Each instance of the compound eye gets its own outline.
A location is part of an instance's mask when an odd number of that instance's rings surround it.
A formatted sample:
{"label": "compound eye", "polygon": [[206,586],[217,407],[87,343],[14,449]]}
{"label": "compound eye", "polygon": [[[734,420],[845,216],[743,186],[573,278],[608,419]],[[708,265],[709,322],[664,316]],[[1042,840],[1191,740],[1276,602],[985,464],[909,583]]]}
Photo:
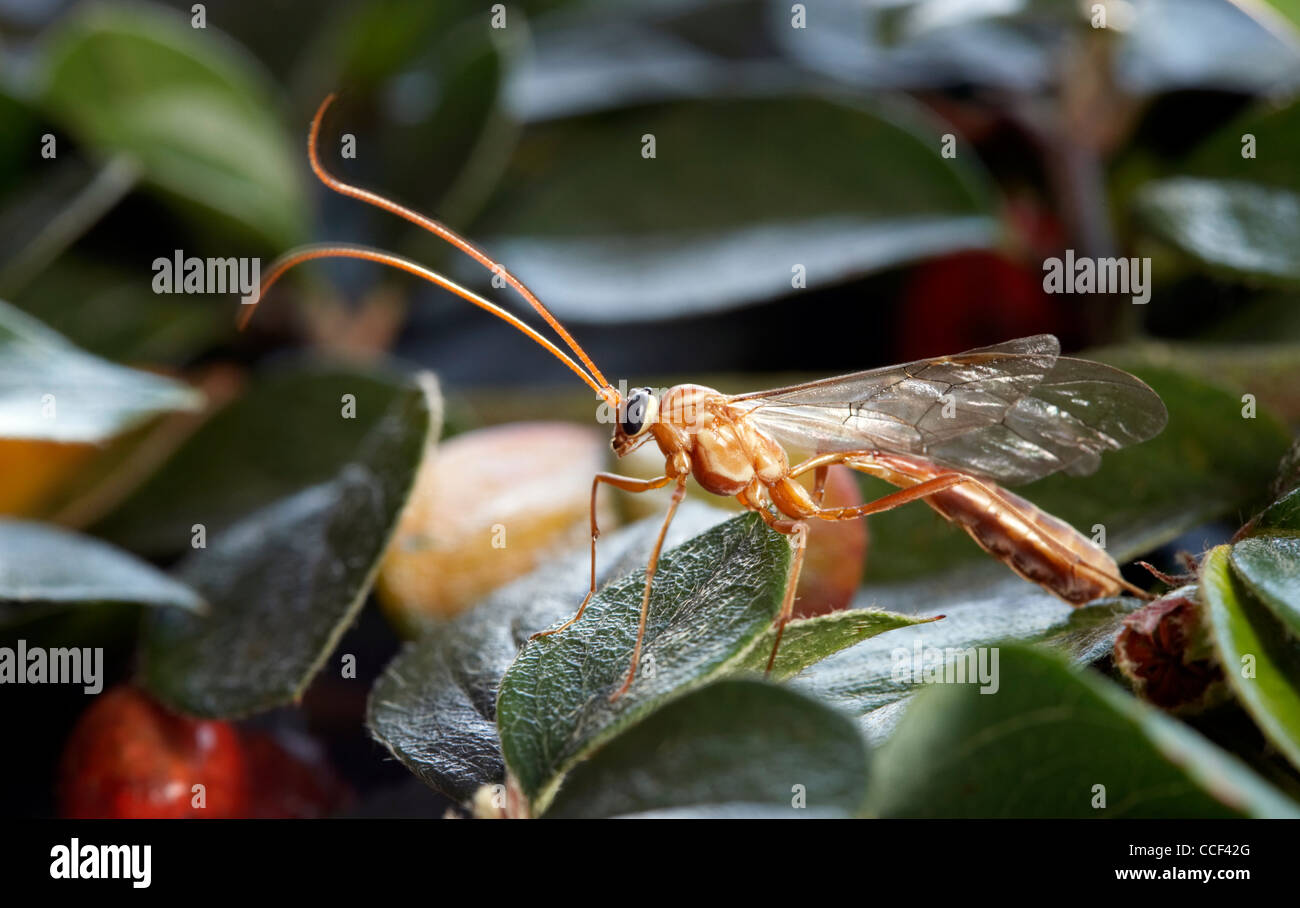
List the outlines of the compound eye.
{"label": "compound eye", "polygon": [[631,392],[625,404],[623,416],[620,424],[623,432],[629,438],[638,436],[647,430],[654,421],[657,410],[657,401],[650,389],[640,388]]}

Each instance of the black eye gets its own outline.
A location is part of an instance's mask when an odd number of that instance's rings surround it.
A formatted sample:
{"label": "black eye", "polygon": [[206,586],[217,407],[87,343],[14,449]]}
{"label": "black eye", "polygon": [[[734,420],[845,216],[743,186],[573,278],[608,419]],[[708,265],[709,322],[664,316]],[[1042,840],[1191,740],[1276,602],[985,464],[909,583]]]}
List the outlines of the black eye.
{"label": "black eye", "polygon": [[625,404],[623,416],[621,420],[621,427],[624,434],[630,437],[638,434],[643,429],[649,395],[639,389],[632,393]]}

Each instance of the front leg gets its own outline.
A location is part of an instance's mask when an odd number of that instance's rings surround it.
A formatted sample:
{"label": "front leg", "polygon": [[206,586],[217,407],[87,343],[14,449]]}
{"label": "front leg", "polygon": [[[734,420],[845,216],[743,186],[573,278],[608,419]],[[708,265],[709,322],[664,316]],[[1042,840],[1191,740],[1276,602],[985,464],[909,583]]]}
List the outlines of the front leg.
{"label": "front leg", "polygon": [[665,538],[678,506],[684,497],[686,488],[686,476],[682,475],[677,480],[670,505],[648,562],[636,640],[627,675],[621,687],[608,698],[612,703],[625,693],[634,679],[639,663],[647,622],[652,585]]}
{"label": "front leg", "polygon": [[602,483],[628,492],[639,493],[661,488],[671,482],[672,478],[666,475],[654,479],[644,480],[607,473],[598,473],[593,478],[590,501],[591,556],[590,561],[590,587],[578,610],[573,617],[557,628],[541,631],[531,635],[530,640],[551,635],[565,630],[581,618],[596,590],[596,545],[599,534],[596,509],[598,488]]}

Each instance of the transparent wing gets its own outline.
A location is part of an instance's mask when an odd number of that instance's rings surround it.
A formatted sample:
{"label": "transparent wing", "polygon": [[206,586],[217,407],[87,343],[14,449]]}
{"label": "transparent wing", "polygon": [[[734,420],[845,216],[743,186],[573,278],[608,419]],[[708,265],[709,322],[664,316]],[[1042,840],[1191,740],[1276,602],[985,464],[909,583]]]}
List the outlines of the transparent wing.
{"label": "transparent wing", "polygon": [[1150,438],[1164,427],[1168,415],[1158,395],[1138,379],[1118,369],[1090,361],[1056,356],[1056,338],[1039,336],[956,355],[731,399],[735,406],[748,410],[753,423],[789,446],[816,452],[871,450],[922,456],[938,464],[1009,484],[1024,483],[1062,470],[1080,476],[1096,470],[1102,453]]}
{"label": "transparent wing", "polygon": [[790,387],[729,397],[731,405],[750,411],[754,420],[796,446],[826,451],[872,448],[915,453],[973,430],[998,423],[1017,402],[1043,380],[1057,362],[1060,344],[1052,335],[1038,335],[954,355],[890,366]]}

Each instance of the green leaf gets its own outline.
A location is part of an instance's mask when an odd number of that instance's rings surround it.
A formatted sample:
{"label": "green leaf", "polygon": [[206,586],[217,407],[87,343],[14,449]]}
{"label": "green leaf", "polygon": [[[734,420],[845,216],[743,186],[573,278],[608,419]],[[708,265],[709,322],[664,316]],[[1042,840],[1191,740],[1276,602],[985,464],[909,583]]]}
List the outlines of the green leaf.
{"label": "green leaf", "polygon": [[43,162],[33,151],[39,147],[42,133],[39,115],[27,98],[15,93],[0,73],[0,121],[6,125],[0,132],[0,198],[4,198],[12,190],[25,188],[30,178],[29,172]]}
{"label": "green leaf", "polygon": [[1252,11],[1261,22],[1275,29],[1286,29],[1289,25],[1290,33],[1290,40],[1294,42],[1300,39],[1300,34],[1295,31],[1300,28],[1300,0],[1263,0],[1278,15],[1274,16],[1266,15],[1263,10],[1256,8]]}
{"label": "green leaf", "polygon": [[1212,180],[1187,177],[1175,177],[1148,183],[1138,193],[1134,202],[1139,217],[1151,233],[1212,270],[1231,278],[1290,286],[1300,285],[1300,264],[1292,253],[1300,242],[1300,194],[1285,189],[1236,180]]}
{"label": "green leaf", "polygon": [[[1119,563],[1141,555],[1191,529],[1226,514],[1234,515],[1257,503],[1289,441],[1285,428],[1265,411],[1253,419],[1243,419],[1240,394],[1178,370],[1180,351],[1151,348],[1137,351],[1116,350],[1102,358],[1143,378],[1161,397],[1169,410],[1169,422],[1163,433],[1139,445],[1104,455],[1100,470],[1088,477],[1054,475],[1015,490],[1044,510],[1062,518],[1090,537],[1098,524],[1106,529],[1106,548]],[[986,563],[989,558],[962,531],[948,524],[925,505],[911,505],[871,517],[872,549],[867,568],[869,590],[876,592],[878,585],[945,572],[962,563]],[[894,489],[872,480],[865,484],[872,497]],[[913,610],[881,600],[882,607],[898,611]]]}
{"label": "green leaf", "polygon": [[[433,626],[425,636],[407,645],[391,663],[371,691],[367,721],[373,735],[425,784],[461,802],[468,802],[480,785],[503,782],[506,774],[496,726],[496,702],[500,680],[531,633],[571,617],[589,587],[589,556],[583,551],[551,564],[503,588],[465,614]],[[644,568],[662,521],[657,516],[601,536],[596,578],[600,587]],[[680,508],[664,544],[671,548],[707,530],[732,515],[687,499]]]}
{"label": "green leaf", "polygon": [[[865,274],[953,250],[992,245],[997,231],[990,194],[980,171],[940,155],[939,134],[902,109],[876,111],[815,97],[678,100],[536,124],[528,129],[476,231],[562,317],[594,321],[646,320],[725,309],[792,293],[793,266],[804,265],[808,288],[834,285]],[[643,135],[655,139],[655,158],[642,157]],[[834,141],[810,142],[807,136],[835,136]]]}
{"label": "green leaf", "polygon": [[608,698],[623,685],[637,631],[645,572],[623,578],[598,591],[582,620],[562,633],[528,642],[502,678],[497,701],[497,720],[506,764],[537,813],[544,810],[564,774],[578,761],[661,704],[742,664],[778,612],[789,568],[790,548],[787,538],[769,529],[756,514],[746,514],[712,529],[661,556],[650,606],[640,666],[632,686],[614,703]]}
{"label": "green leaf", "polygon": [[67,442],[98,442],[128,430],[165,411],[198,409],[201,404],[201,395],[179,382],[110,363],[81,351],[55,332],[9,304],[0,301],[0,437]]}
{"label": "green leaf", "polygon": [[[854,608],[789,622],[785,629],[771,673],[773,680],[784,680],[827,657],[886,631],[928,623],[943,616],[925,618],[896,614],[876,609]],[[751,649],[743,664],[746,669],[762,672],[766,670],[777,631],[771,626]]]}
{"label": "green leaf", "polygon": [[1254,596],[1269,609],[1275,618],[1285,626],[1292,640],[1300,639],[1300,536],[1273,537],[1263,536],[1244,540],[1233,546],[1230,555],[1231,563],[1237,577],[1244,581]]}
{"label": "green leaf", "polygon": [[222,717],[241,716],[297,701],[358,612],[372,584],[426,448],[436,438],[439,403],[432,387],[411,387],[391,400],[348,464],[330,481],[315,485],[252,514],[208,540],[208,548],[196,550],[179,564],[175,575],[199,591],[212,606],[205,618],[167,609],[153,615],[146,626],[143,646],[144,682],[160,700],[187,714]]}
{"label": "green leaf", "polygon": [[305,233],[304,198],[297,168],[298,142],[292,142],[274,115],[269,82],[246,51],[209,29],[192,29],[184,17],[150,6],[87,4],[62,21],[48,40],[39,96],[41,104],[85,144],[102,153],[127,153],[136,160],[146,181],[167,194],[200,205],[209,219],[214,211],[267,244],[280,247],[297,242]]}
{"label": "green leaf", "polygon": [[[1000,648],[998,692],[988,696],[972,685],[945,684],[922,692],[910,704],[892,737],[874,753],[868,798],[870,814],[885,817],[1211,817],[1239,816],[1300,817],[1300,808],[1238,762],[1184,726],[1130,697],[1108,681],[1070,668],[1055,656],[1019,645]],[[1093,807],[1099,785],[1104,786],[1105,808]]]}
{"label": "green leaf", "polygon": [[157,606],[168,605],[192,611],[201,611],[205,604],[193,590],[145,562],[96,539],[37,522],[0,518],[0,625],[26,619],[58,607],[96,603],[134,603]]}
{"label": "green leaf", "polygon": [[[334,366],[308,362],[279,368],[256,380],[242,397],[220,410],[200,428],[129,499],[92,529],[96,534],[133,550],[153,556],[171,555],[189,546],[193,524],[202,523],[211,536],[268,502],[332,480],[394,409],[405,408],[416,392],[410,377],[390,367]],[[342,418],[348,394],[355,400],[355,418]]]}
{"label": "green leaf", "polygon": [[[1300,175],[1295,168],[1292,150],[1300,139],[1300,103],[1293,101],[1285,104],[1266,103],[1255,106],[1221,127],[1195,147],[1178,165],[1178,172],[1189,176],[1219,180],[1238,180],[1246,178],[1252,183],[1300,192]],[[1243,157],[1244,137],[1254,136],[1254,158]]]}
{"label": "green leaf", "polygon": [[1145,603],[1141,600],[1131,597],[1119,597],[1111,599],[1097,600],[1070,612],[1063,626],[1051,630],[1038,638],[1040,642],[1066,655],[1072,662],[1093,665],[1101,664],[1111,658],[1115,640],[1122,629],[1126,618]]}
{"label": "green leaf", "polygon": [[691,692],[662,707],[617,737],[571,771],[545,816],[552,817],[597,817],[639,815],[758,817],[854,816],[861,812],[867,788],[867,754],[864,741],[851,721],[813,699],[786,688],[754,680],[723,680]]}
{"label": "green leaf", "polygon": [[[1219,546],[1210,552],[1203,561],[1200,587],[1218,657],[1231,689],[1265,735],[1295,766],[1300,767],[1300,646],[1232,568],[1230,546]],[[1265,575],[1258,562],[1251,562],[1248,548],[1247,560],[1257,581]]]}
{"label": "green leaf", "polygon": [[[505,772],[495,721],[497,692],[501,678],[531,633],[570,618],[587,589],[589,564],[585,551],[548,566],[498,591],[469,612],[450,621],[439,623],[395,658],[372,691],[368,719],[373,735],[426,784],[460,801],[467,801],[480,785],[503,781]],[[930,620],[863,610],[790,623],[773,673],[778,677],[788,675],[804,664],[890,628],[922,623]],[[600,588],[643,570],[662,519],[656,516],[600,538],[597,581]],[[732,515],[687,499],[673,522],[666,544],[669,549],[698,536]],[[732,671],[763,670],[773,641],[770,625]]]}
{"label": "green leaf", "polygon": [[1300,535],[1300,487],[1291,490],[1267,507],[1250,525],[1250,533],[1257,535],[1275,535],[1287,534]]}
{"label": "green leaf", "polygon": [[15,304],[87,351],[114,361],[183,364],[233,335],[235,329],[230,298],[216,295],[161,295],[151,292],[149,274],[82,260],[64,254],[56,267],[45,270],[13,300]]}
{"label": "green leaf", "polygon": [[974,648],[992,646],[1008,640],[1039,639],[1069,631],[1075,611],[1069,605],[1008,574],[1001,565],[989,564],[975,570],[963,569],[916,581],[869,589],[862,594],[861,600],[899,612],[944,613],[944,620],[899,630],[862,643],[824,659],[795,676],[791,684],[860,719],[860,725],[873,739],[886,737],[900,713],[897,706],[921,684],[913,669],[919,659],[942,657],[943,663]]}

